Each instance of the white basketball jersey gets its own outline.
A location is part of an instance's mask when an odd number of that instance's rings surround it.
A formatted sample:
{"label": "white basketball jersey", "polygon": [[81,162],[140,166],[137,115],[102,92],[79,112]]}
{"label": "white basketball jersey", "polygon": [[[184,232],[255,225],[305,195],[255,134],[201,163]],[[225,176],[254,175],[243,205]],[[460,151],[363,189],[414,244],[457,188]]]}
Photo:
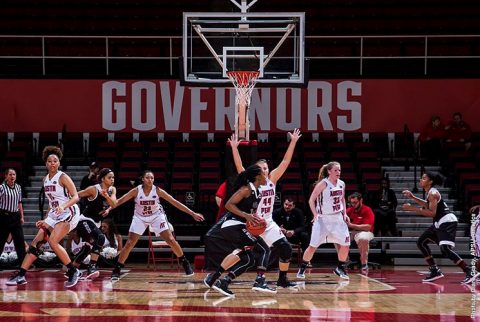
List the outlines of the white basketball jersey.
{"label": "white basketball jersey", "polygon": [[157,187],[153,186],[148,196],[144,194],[143,185],[139,185],[137,188],[137,195],[135,199],[135,209],[134,214],[138,216],[145,217],[162,213],[164,214],[164,210],[160,203],[159,197],[157,193]]}
{"label": "white basketball jersey", "polygon": [[266,184],[259,187],[259,191],[261,196],[261,199],[258,206],[256,214],[260,217],[264,218],[268,222],[273,220],[272,215],[275,199],[276,187],[274,183],[268,178]]}
{"label": "white basketball jersey", "polygon": [[59,184],[60,177],[63,173],[62,171],[58,171],[50,180],[47,174],[44,180],[44,190],[45,194],[48,199],[50,208],[53,209],[57,207],[66,203],[70,198],[67,190]]}
{"label": "white basketball jersey", "polygon": [[109,238],[105,238],[105,241],[103,247],[110,247],[116,249],[118,249],[118,242],[116,238],[114,236],[114,245],[111,245],[109,240],[107,239]]}
{"label": "white basketball jersey", "polygon": [[73,240],[72,239],[71,247],[72,253],[75,255],[77,255],[85,244],[85,242],[80,238],[78,243]]}
{"label": "white basketball jersey", "polygon": [[344,210],[344,202],[343,204],[345,184],[342,180],[338,179],[336,185],[335,185],[328,180],[328,178],[324,178],[321,182],[326,182],[326,187],[318,197],[317,200],[316,209],[318,214],[323,214],[323,215],[336,213]]}
{"label": "white basketball jersey", "polygon": [[6,242],[4,246],[3,251],[5,253],[9,253],[16,250],[15,249],[15,248],[13,240],[9,241],[11,242]]}

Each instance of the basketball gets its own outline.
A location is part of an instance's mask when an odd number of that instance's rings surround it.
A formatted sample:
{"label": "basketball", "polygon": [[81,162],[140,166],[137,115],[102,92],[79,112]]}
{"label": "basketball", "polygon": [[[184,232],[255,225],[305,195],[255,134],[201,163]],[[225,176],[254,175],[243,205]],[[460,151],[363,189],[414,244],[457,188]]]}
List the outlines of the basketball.
{"label": "basketball", "polygon": [[266,229],[267,225],[266,221],[262,218],[258,218],[259,222],[259,224],[257,225],[255,225],[251,222],[247,222],[246,225],[247,229],[252,235],[257,236],[261,235]]}

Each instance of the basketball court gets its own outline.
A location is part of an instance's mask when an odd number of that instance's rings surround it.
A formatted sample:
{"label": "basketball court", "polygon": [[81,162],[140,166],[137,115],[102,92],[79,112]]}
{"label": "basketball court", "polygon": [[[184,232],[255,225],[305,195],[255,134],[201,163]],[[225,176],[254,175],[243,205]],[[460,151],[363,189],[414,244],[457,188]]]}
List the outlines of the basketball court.
{"label": "basketball court", "polygon": [[[295,279],[296,271],[290,271],[290,278],[299,283],[298,290],[279,289],[276,295],[251,291],[255,273],[245,273],[230,286],[236,298],[226,297],[202,284],[205,273],[199,271],[191,278],[183,277],[181,271],[171,270],[150,271],[139,268],[134,268],[126,271],[118,282],[110,282],[110,271],[101,271],[101,277],[92,281],[82,280],[73,288],[65,290],[63,273],[59,270],[39,270],[29,272],[27,276],[28,284],[18,287],[4,286],[11,272],[0,272],[0,283],[2,287],[0,309],[0,321],[119,321],[218,321],[287,320],[298,321],[468,321],[471,316],[480,321],[477,294],[472,287],[460,284],[464,275],[454,268],[444,268],[446,277],[434,283],[421,283],[425,268],[391,269],[371,270],[367,276],[354,269],[349,272],[350,281],[341,280],[327,268],[309,270],[305,280]],[[275,280],[277,272],[267,272],[267,279]]]}
{"label": "basketball court", "polygon": [[[185,277],[182,270],[145,270],[145,263],[134,267],[128,264],[119,281],[110,281],[111,270],[102,270],[100,277],[94,280],[82,280],[69,290],[64,287],[65,277],[60,269],[35,269],[28,272],[26,285],[16,287],[4,285],[13,271],[0,272],[1,297],[0,302],[0,321],[240,321],[264,320],[313,321],[461,321],[480,320],[476,286],[461,285],[464,273],[453,267],[444,268],[445,277],[432,283],[422,283],[422,278],[427,272],[427,266],[416,268],[387,267],[364,274],[357,270],[350,270],[348,281],[339,278],[325,265],[307,271],[306,280],[296,279],[296,269],[290,269],[289,279],[298,283],[296,289],[279,289],[276,295],[251,290],[256,273],[251,272],[244,274],[230,285],[236,298],[226,297],[204,285],[205,272],[197,271],[194,277]],[[239,12],[185,12],[183,16],[183,46],[180,75],[182,84],[187,86],[208,87],[229,86],[235,89],[235,96],[229,98],[235,110],[234,130],[238,138],[249,141],[250,117],[255,111],[250,106],[253,87],[305,87],[308,83],[308,67],[305,58],[305,12],[251,12],[251,7],[258,1],[230,1],[238,7]],[[278,273],[268,271],[266,280],[275,281]]]}

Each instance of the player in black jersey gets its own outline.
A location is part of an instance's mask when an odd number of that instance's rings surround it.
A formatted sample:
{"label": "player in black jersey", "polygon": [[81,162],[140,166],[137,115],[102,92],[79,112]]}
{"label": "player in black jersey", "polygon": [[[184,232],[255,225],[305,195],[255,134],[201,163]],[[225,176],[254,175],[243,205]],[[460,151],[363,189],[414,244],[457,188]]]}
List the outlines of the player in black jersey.
{"label": "player in black jersey", "polygon": [[[98,228],[100,227],[103,217],[107,214],[105,210],[112,206],[114,207],[117,199],[116,196],[116,188],[113,186],[114,182],[114,174],[112,170],[108,168],[102,168],[99,173],[97,179],[99,183],[95,185],[90,186],[85,189],[78,192],[79,197],[83,198],[87,198],[87,203],[81,217],[85,217],[85,219],[90,219],[93,224]],[[88,267],[87,277],[95,277],[98,271],[96,265],[101,249],[93,249],[91,260]],[[99,228],[97,232],[101,232]]]}
{"label": "player in black jersey", "polygon": [[99,272],[96,267],[96,263],[100,254],[100,252],[105,242],[106,237],[102,232],[96,225],[94,221],[89,218],[81,216],[80,220],[75,229],[78,235],[85,243],[82,248],[79,252],[74,258],[73,265],[78,268],[86,257],[91,253],[91,258],[90,263],[88,267],[86,278],[91,279],[95,278],[99,276]]}
{"label": "player in black jersey", "polygon": [[434,186],[442,184],[443,180],[440,175],[430,172],[426,172],[420,179],[419,185],[424,189],[427,194],[426,201],[415,196],[408,190],[403,191],[403,195],[408,198],[413,199],[421,208],[406,203],[401,207],[407,211],[412,211],[420,215],[433,218],[433,224],[418,238],[417,245],[429,266],[430,273],[427,277],[423,279],[423,282],[429,282],[443,277],[444,276],[436,264],[429,247],[427,243],[435,243],[439,245],[442,255],[450,259],[465,272],[466,277],[461,283],[468,283],[473,278],[471,268],[454,250],[456,233],[458,222],[456,217],[450,210],[438,191]]}
{"label": "player in black jersey", "polygon": [[[255,215],[261,196],[258,187],[266,183],[266,177],[259,166],[255,164],[249,167],[238,175],[234,185],[235,192],[225,205],[227,212],[221,228],[221,233],[223,238],[232,243],[235,250],[224,258],[217,271],[206,276],[204,282],[207,287],[212,287],[219,292],[227,296],[234,297],[234,294],[228,287],[231,281],[243,273],[250,267],[254,265],[254,257],[251,251],[257,242],[257,238],[249,233],[246,228],[246,222],[249,221],[255,224],[260,223]],[[232,268],[224,278],[218,280],[222,273],[231,268]]]}
{"label": "player in black jersey", "polygon": [[87,198],[87,204],[82,213],[85,217],[90,218],[96,223],[97,227],[101,227],[100,226],[107,208],[115,206],[116,199],[116,188],[113,186],[114,182],[114,174],[112,170],[108,168],[102,168],[99,173],[97,179],[99,183],[95,185],[90,186],[85,189],[78,192],[80,198]]}

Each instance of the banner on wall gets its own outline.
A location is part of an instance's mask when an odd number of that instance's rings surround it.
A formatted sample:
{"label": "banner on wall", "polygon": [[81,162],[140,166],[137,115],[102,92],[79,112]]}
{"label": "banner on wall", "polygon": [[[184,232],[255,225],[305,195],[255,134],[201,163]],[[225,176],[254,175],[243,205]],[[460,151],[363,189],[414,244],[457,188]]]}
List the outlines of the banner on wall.
{"label": "banner on wall", "polygon": [[[160,132],[205,132],[232,131],[234,120],[235,90],[227,88],[201,88],[183,87],[175,80],[0,80],[0,132],[59,132],[65,129],[70,132],[141,132],[145,131]],[[256,88],[253,92],[250,110],[251,130],[255,132],[281,132],[298,128],[305,132],[401,132],[406,124],[412,132],[419,132],[433,115],[438,115],[447,123],[454,112],[461,112],[474,131],[480,131],[478,121],[480,114],[480,83],[479,79],[411,80],[390,80],[348,80],[310,81],[308,87],[303,89],[277,88]]]}

